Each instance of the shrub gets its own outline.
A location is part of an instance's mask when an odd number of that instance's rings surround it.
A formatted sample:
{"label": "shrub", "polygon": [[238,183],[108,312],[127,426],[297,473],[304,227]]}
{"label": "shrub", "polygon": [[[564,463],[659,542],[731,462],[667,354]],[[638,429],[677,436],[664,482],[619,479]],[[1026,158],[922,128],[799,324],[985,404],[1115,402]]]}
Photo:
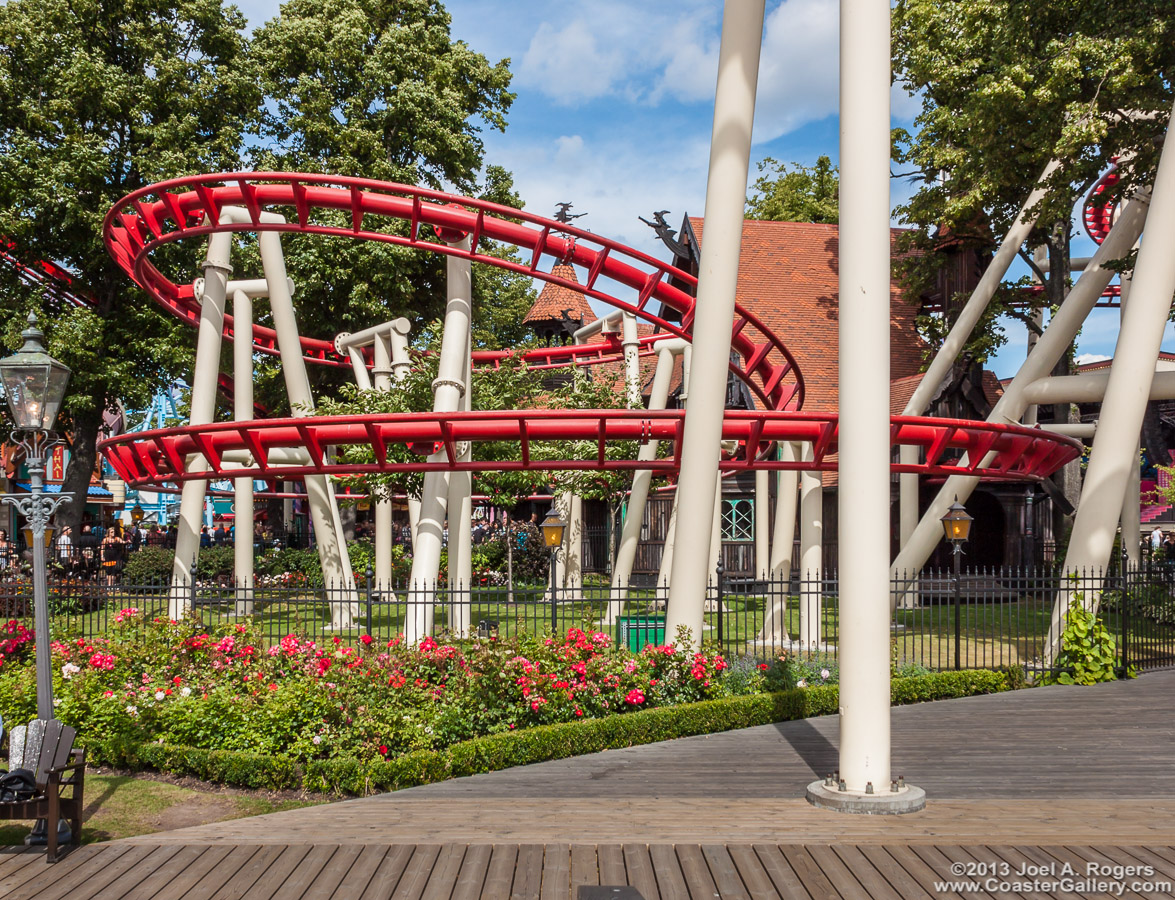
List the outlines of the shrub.
{"label": "shrub", "polygon": [[144,547],[134,552],[128,553],[121,577],[124,583],[135,585],[160,584],[170,583],[174,556],[174,550],[161,547]]}
{"label": "shrub", "polygon": [[1041,680],[1042,684],[1074,684],[1087,685],[1102,682],[1116,680],[1117,641],[1099,617],[1084,606],[1082,593],[1075,593],[1071,602],[1066,618],[1066,626],[1062,634],[1062,649],[1056,659],[1053,670],[1042,674]]}
{"label": "shrub", "polygon": [[[308,791],[359,795],[398,789],[517,766],[654,742],[836,713],[839,689],[833,684],[820,687],[724,698],[679,706],[649,709],[627,715],[553,724],[479,737],[437,750],[417,750],[389,759],[330,758],[300,764],[288,758],[221,750],[204,750],[155,744],[120,748],[117,758],[106,761],[134,768],[148,767],[246,787],[299,787]],[[900,704],[1008,690],[1015,676],[1008,672],[964,671],[893,680],[893,703]]]}

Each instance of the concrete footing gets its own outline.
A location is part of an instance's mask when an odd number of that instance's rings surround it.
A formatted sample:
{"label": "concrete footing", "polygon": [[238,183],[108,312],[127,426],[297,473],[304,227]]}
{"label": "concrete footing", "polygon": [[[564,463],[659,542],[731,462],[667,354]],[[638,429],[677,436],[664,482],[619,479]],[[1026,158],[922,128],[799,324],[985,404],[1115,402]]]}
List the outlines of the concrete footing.
{"label": "concrete footing", "polygon": [[925,808],[926,796],[924,790],[912,785],[905,785],[895,792],[886,787],[878,793],[868,794],[852,791],[843,791],[820,780],[809,784],[806,791],[806,799],[814,806],[840,812],[870,815],[898,815],[920,811]]}

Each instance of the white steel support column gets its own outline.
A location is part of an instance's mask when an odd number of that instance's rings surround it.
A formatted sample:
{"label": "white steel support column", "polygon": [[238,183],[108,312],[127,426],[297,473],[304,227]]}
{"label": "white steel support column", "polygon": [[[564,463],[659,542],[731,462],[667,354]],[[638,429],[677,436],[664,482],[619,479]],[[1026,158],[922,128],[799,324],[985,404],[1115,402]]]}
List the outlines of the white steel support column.
{"label": "white steel support column", "polygon": [[[313,416],[314,407],[309,378],[302,352],[294,307],[278,232],[259,232],[258,238],[262,267],[270,289],[269,301],[292,417]],[[316,536],[318,554],[326,584],[332,589],[332,626],[337,628],[349,626],[358,614],[358,597],[333,490],[328,477],[324,475],[306,475],[304,480],[311,517]],[[262,213],[262,221],[285,222],[279,215]]]}
{"label": "white steel support column", "polygon": [[696,646],[701,640],[708,572],[702,570],[707,560],[708,527],[713,521],[715,491],[720,481],[718,468],[739,260],[765,0],[725,0],[705,209],[706,230],[699,270],[696,312],[692,333],[695,337],[689,409],[684,422],[678,497],[678,525],[667,613],[666,636],[675,635],[680,626],[688,628]]}
{"label": "white steel support column", "polygon": [[889,393],[890,383],[890,117],[890,5],[888,0],[840,0],[840,142],[839,335],[838,542],[840,558],[852,564],[840,567],[840,777],[852,794],[864,796],[868,788],[887,793],[890,783],[890,661],[889,657],[890,449]]}
{"label": "white steel support column", "polygon": [[[410,330],[410,323],[405,317],[392,321],[392,327],[388,334],[392,363],[393,378],[397,381],[403,381],[407,376],[411,367],[407,337]],[[416,536],[419,519],[420,503],[418,498],[409,496],[407,500],[410,529],[410,538],[414,549],[416,545]]]}
{"label": "white steel support column", "polygon": [[[612,595],[616,600],[610,603],[604,622],[609,625],[615,623],[615,617],[620,614],[628,589],[643,524],[646,505],[653,476],[651,470],[639,470],[634,474],[612,577]],[[684,342],[678,339],[659,342],[657,346],[658,352],[648,409],[661,411],[666,405],[676,355],[685,347]],[[638,452],[638,460],[649,461],[657,459],[658,441],[649,441],[641,446]]]}
{"label": "white steel support column", "polygon": [[[1114,274],[1105,264],[1127,254],[1141,232],[1148,204],[1144,195],[1125,201],[1116,223],[1051,320],[1029,355],[988,416],[988,422],[1018,423],[1030,401],[1026,393],[1034,383],[1049,376],[1055,364],[1067,350]],[[941,518],[956,500],[965,504],[980,479],[970,476],[950,476],[922,516],[911,538],[899,553],[892,566],[892,575],[902,577],[920,570],[943,536]]]}
{"label": "white steel support column", "polygon": [[[392,589],[393,508],[391,497],[374,500],[374,589],[386,598]],[[373,359],[372,376],[372,386],[376,391],[390,391],[392,366],[389,341],[378,334],[372,344]],[[355,353],[358,348],[352,348],[350,352]]]}
{"label": "white steel support column", "polygon": [[[212,423],[215,417],[217,380],[224,322],[227,282],[232,270],[230,262],[232,235],[227,232],[210,236],[205,262],[202,267],[204,272],[200,316],[197,334],[197,347],[191,390],[189,424],[200,425]],[[196,480],[183,483],[172,577],[173,588],[169,600],[169,617],[178,620],[189,611],[191,571],[200,550],[200,532],[207,480]],[[185,463],[186,472],[207,470],[207,461],[201,456],[193,454]]]}
{"label": "white steel support column", "polygon": [[[774,531],[772,536],[771,551],[770,572],[772,580],[786,580],[790,578],[791,566],[796,526],[797,504],[798,472],[794,470],[781,470],[778,475]],[[796,445],[790,441],[780,444],[779,452],[782,461],[794,461],[799,458]]]}
{"label": "white steel support column", "polygon": [[[252,597],[254,584],[253,487],[252,476],[234,478],[234,573],[236,589],[236,614],[244,617],[253,613]],[[254,419],[253,400],[253,364],[252,325],[253,321],[252,298],[245,292],[237,289],[233,295],[234,338],[233,343],[234,417],[238,422]]]}
{"label": "white steel support column", "polygon": [[716,481],[714,500],[712,526],[709,537],[709,547],[706,578],[709,585],[714,582],[717,565],[721,556],[722,536],[723,489],[721,476]]}
{"label": "white steel support column", "polygon": [[[799,641],[804,652],[812,652],[818,648],[821,636],[823,573],[823,498],[822,471],[806,470],[800,474],[800,591]],[[802,454],[803,460],[810,463],[814,460],[814,450],[812,444],[804,444]]]}
{"label": "white steel support column", "polygon": [[[409,594],[410,606],[405,625],[405,637],[408,645],[415,645],[431,632],[444,524],[447,512],[448,474],[442,471],[426,472],[422,490],[419,522],[415,533]],[[433,412],[457,412],[461,406],[462,396],[468,387],[464,380],[472,314],[471,262],[466,258],[447,256],[447,300],[437,377],[433,385],[434,393]],[[443,462],[449,460],[444,448],[429,457],[429,461]],[[470,238],[466,237],[451,244],[464,250],[469,250]]]}
{"label": "white steel support column", "polygon": [[[471,608],[472,596],[471,592],[472,569],[472,472],[452,472],[449,476],[448,512],[449,524],[448,568],[450,588],[456,590],[449,628],[461,637],[469,633],[471,622]],[[461,410],[472,411],[472,389],[471,340],[467,340],[464,375],[466,387],[461,402]],[[470,461],[473,448],[468,443],[458,449],[461,461]]]}
{"label": "white steel support column", "polygon": [[767,580],[770,570],[770,473],[765,469],[755,471],[755,577],[759,580]]}
{"label": "white steel support column", "polygon": [[[1135,450],[1135,464],[1130,469],[1121,516],[1121,544],[1130,566],[1138,566],[1141,561],[1141,467],[1139,462],[1141,454],[1141,440]],[[1120,278],[1120,307],[1122,319],[1126,317],[1132,283],[1132,277],[1127,273],[1121,273]]]}
{"label": "white steel support column", "polygon": [[[1136,449],[1163,333],[1175,291],[1175,256],[1170,249],[1175,242],[1175,158],[1169,132],[1157,169],[1150,210],[1133,275],[1129,313],[1123,318],[1085,477],[1080,501],[1062,572],[1102,569],[1107,567],[1131,467],[1137,467]],[[1046,663],[1052,660],[1059,649],[1068,598],[1062,593],[1055,605],[1045,652]],[[1096,608],[1096,598],[1085,597],[1087,607]]]}

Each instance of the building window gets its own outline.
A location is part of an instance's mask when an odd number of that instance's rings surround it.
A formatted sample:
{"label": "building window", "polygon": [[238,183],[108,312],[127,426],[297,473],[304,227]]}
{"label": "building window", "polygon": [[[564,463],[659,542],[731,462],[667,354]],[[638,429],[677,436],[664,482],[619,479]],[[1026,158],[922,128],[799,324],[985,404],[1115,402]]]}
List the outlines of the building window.
{"label": "building window", "polygon": [[750,498],[730,499],[724,498],[722,502],[722,518],[721,537],[723,541],[751,541],[755,540],[754,531],[755,518],[754,511],[754,500]]}

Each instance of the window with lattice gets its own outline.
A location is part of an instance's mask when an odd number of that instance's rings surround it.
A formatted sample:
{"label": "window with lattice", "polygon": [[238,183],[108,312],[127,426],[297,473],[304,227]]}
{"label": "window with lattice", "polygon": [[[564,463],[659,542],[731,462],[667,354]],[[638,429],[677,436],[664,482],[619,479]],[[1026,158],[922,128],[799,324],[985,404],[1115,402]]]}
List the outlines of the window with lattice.
{"label": "window with lattice", "polygon": [[722,499],[722,517],[721,536],[723,541],[753,541],[755,520],[754,509],[754,500],[750,498],[732,499]]}

